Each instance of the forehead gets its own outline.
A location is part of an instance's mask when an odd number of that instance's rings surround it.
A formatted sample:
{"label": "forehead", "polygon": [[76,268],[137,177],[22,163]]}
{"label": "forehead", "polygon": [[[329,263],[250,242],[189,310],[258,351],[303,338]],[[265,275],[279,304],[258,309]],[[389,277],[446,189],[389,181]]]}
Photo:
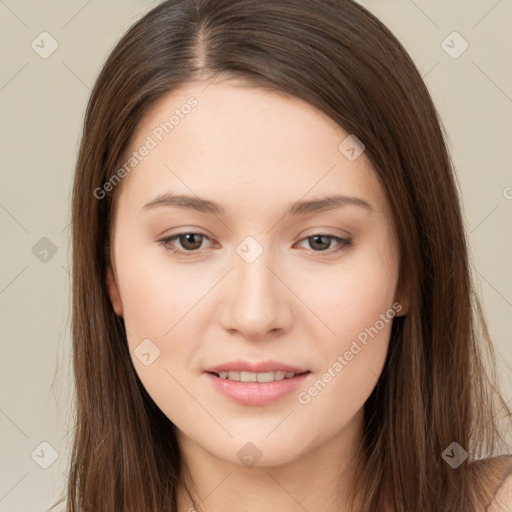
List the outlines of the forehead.
{"label": "forehead", "polygon": [[236,81],[226,81],[219,83],[196,82],[182,87],[159,99],[145,114],[139,124],[124,159],[146,146],[150,148],[123,180],[123,193],[136,202],[145,204],[157,195],[165,192],[190,194],[208,198],[227,205],[235,199],[246,198],[244,205],[255,208],[273,204],[281,204],[338,193],[363,197],[379,211],[384,206],[382,192],[375,174],[363,152],[356,160],[350,161],[340,149],[340,144],[350,135],[329,117],[300,99],[281,93],[249,87]]}

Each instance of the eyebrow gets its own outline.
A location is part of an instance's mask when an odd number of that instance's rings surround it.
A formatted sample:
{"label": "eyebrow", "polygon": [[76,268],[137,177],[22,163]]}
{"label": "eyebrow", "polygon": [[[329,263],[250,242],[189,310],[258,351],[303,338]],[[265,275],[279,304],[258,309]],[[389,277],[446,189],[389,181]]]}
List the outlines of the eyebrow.
{"label": "eyebrow", "polygon": [[[338,195],[320,199],[304,201],[299,201],[291,204],[284,214],[295,216],[331,210],[337,208],[349,206],[357,206],[372,212],[375,212],[374,208],[366,201],[360,198],[350,196]],[[177,195],[166,193],[156,197],[152,200],[143,206],[142,210],[149,209],[161,206],[175,207],[197,211],[203,213],[215,215],[221,215],[225,213],[224,207],[215,202],[197,197],[185,195]]]}

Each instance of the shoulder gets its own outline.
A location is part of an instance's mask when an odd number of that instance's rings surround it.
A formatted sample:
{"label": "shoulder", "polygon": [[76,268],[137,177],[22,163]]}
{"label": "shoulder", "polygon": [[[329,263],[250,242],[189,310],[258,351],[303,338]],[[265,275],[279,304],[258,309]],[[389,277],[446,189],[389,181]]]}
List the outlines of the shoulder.
{"label": "shoulder", "polygon": [[512,512],[512,455],[508,456],[504,456],[500,457],[503,465],[503,470],[501,480],[486,511],[487,512]]}
{"label": "shoulder", "polygon": [[511,474],[505,478],[499,487],[497,492],[493,498],[486,512],[512,512],[512,474]]}

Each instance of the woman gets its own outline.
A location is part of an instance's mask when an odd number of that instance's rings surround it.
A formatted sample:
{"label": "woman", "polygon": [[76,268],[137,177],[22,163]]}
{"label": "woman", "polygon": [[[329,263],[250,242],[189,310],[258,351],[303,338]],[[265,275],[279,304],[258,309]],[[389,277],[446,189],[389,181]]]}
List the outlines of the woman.
{"label": "woman", "polygon": [[98,78],[88,105],[73,192],[73,338],[77,401],[77,419],[68,489],[68,511],[260,510],[413,511],[494,511],[511,508],[512,461],[497,424],[498,405],[511,413],[495,387],[494,354],[471,279],[467,247],[454,175],[437,114],[424,82],[402,45],[373,15],[352,1],[171,0],[162,3],[137,22],[114,48]]}

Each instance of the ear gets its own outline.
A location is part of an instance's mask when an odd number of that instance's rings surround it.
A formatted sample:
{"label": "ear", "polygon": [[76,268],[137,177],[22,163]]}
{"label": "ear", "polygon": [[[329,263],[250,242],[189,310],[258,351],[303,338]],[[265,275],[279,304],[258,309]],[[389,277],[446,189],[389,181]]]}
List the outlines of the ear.
{"label": "ear", "polygon": [[107,262],[107,273],[106,280],[108,288],[109,296],[116,314],[121,317],[123,316],[123,311],[122,304],[120,296],[119,291],[111,264]]}

